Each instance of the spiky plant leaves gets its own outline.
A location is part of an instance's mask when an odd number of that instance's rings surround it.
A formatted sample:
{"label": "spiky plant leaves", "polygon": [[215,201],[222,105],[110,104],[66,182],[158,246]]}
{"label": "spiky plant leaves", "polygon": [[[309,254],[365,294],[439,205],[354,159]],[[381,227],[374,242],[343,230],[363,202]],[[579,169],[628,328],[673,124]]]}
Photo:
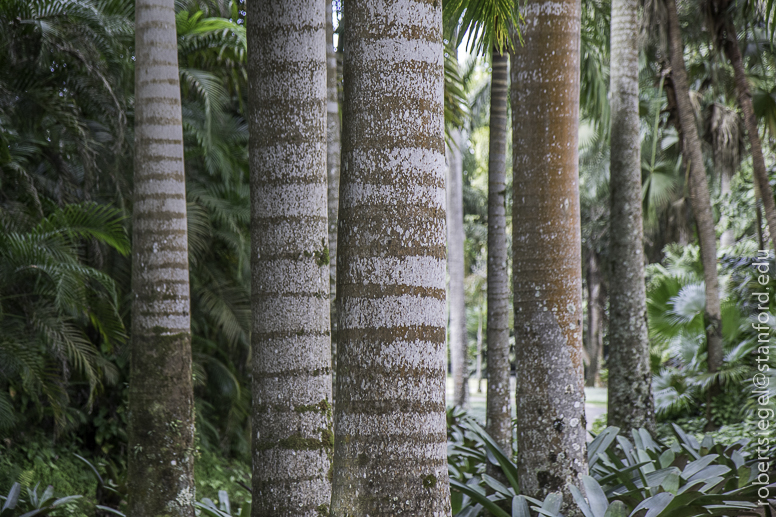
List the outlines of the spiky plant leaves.
{"label": "spiky plant leaves", "polygon": [[443,4],[443,16],[449,27],[446,32],[456,39],[456,48],[466,39],[466,46],[471,54],[489,54],[490,49],[497,48],[500,53],[514,49],[514,43],[510,37],[510,30],[515,30],[519,37],[519,22],[521,18],[518,12],[517,3],[513,0],[451,0]]}

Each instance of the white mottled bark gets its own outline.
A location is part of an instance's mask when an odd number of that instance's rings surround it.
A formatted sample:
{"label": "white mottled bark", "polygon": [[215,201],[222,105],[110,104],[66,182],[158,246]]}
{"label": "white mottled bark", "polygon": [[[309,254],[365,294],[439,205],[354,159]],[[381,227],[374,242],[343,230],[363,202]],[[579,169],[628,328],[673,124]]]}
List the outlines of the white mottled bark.
{"label": "white mottled bark", "polygon": [[563,514],[577,515],[567,486],[579,483],[578,475],[586,473],[584,395],[582,350],[581,249],[578,165],[578,141],[581,7],[579,0],[528,0],[523,11],[526,22],[522,34],[526,45],[517,47],[512,57],[511,81],[513,128],[513,176],[514,180],[513,225],[513,267],[517,376],[516,400],[517,408],[518,469],[522,493],[538,497],[558,491],[564,494]]}
{"label": "white mottled bark", "polygon": [[461,152],[462,139],[460,130],[455,130],[453,136],[453,145],[447,148],[447,209],[446,213],[447,231],[447,265],[449,280],[448,291],[449,315],[449,344],[451,355],[453,386],[453,405],[467,407],[469,402],[468,371],[468,341],[466,327],[464,279],[465,273],[464,254],[463,193],[463,162]]}
{"label": "white mottled bark", "polygon": [[655,423],[646,311],[646,294],[644,262],[641,167],[640,147],[638,37],[637,0],[613,0],[611,28],[611,160],[610,173],[611,209],[610,225],[611,253],[609,340],[608,424],[619,427],[628,436],[631,430],[643,427],[654,432]]}
{"label": "white mottled bark", "polygon": [[332,516],[344,517],[381,516],[442,516],[451,513],[446,457],[444,345],[445,341],[445,177],[443,126],[443,59],[441,3],[410,0],[350,0],[345,4],[343,141],[339,219],[339,247],[337,283],[338,329]]}
{"label": "white mottled bark", "polygon": [[331,364],[328,231],[327,226],[326,111],[326,29],[324,0],[307,0],[290,3],[278,0],[248,3],[249,108],[251,187],[253,350],[253,516],[317,516],[328,511],[331,490],[330,473],[333,438],[331,428]]}
{"label": "white mottled bark", "polygon": [[193,453],[194,439],[194,404],[192,388],[190,314],[185,178],[176,30],[173,0],[137,0],[135,10],[136,23],[135,70],[135,151],[132,267],[132,336],[129,399],[129,457],[127,482],[129,494],[129,514],[134,517],[181,516],[194,517]]}

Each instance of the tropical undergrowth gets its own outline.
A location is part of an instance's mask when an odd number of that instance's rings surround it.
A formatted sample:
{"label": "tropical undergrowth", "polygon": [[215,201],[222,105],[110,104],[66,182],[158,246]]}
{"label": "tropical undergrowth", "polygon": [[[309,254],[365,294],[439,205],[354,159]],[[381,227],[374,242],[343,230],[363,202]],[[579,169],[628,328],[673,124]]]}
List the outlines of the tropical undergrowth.
{"label": "tropical undergrowth", "polygon": [[[756,483],[759,473],[757,456],[747,452],[745,439],[730,445],[719,444],[710,435],[700,441],[673,425],[674,441],[670,446],[653,437],[643,429],[633,432],[630,437],[622,436],[616,427],[607,427],[588,444],[589,475],[581,477],[582,490],[576,487],[570,488],[576,506],[584,517],[648,516],[653,517],[723,515],[758,515],[758,510],[773,516],[774,509],[768,506],[760,507],[758,491],[762,486]],[[506,454],[474,420],[458,412],[449,432],[448,457],[454,515],[465,517],[488,515],[502,517],[559,516],[562,499],[561,493],[550,494],[542,501],[520,494],[518,473],[514,454]],[[485,473],[487,463],[502,473],[502,481]]]}

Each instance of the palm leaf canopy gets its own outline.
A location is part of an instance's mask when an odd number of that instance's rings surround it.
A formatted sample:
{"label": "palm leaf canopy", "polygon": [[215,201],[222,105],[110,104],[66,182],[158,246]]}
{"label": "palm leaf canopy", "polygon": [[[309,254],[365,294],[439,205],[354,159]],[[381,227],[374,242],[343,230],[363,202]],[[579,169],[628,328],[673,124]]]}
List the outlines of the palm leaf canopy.
{"label": "palm leaf canopy", "polygon": [[456,48],[466,39],[466,47],[469,52],[475,54],[485,54],[494,48],[500,53],[515,48],[509,31],[514,30],[520,39],[519,23],[520,17],[515,0],[448,0],[443,7],[443,15],[445,20],[450,26],[449,34],[457,34],[448,39],[456,39]]}

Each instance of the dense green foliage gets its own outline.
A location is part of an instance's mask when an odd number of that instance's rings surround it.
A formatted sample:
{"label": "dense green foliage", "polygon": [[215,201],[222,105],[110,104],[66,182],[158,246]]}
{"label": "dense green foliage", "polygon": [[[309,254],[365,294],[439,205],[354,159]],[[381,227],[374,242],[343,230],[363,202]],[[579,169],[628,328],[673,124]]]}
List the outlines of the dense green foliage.
{"label": "dense green foliage", "polygon": [[[130,326],[130,226],[133,148],[133,0],[45,0],[33,2],[9,1],[0,4],[0,153],[0,429],[8,451],[26,451],[28,455],[8,454],[0,485],[5,491],[14,481],[52,483],[58,493],[94,494],[94,483],[76,460],[69,475],[56,476],[76,450],[96,463],[107,462],[124,471],[126,442],[127,330]],[[247,125],[243,117],[243,94],[246,88],[244,15],[238,2],[219,2],[177,1],[177,21],[183,106],[191,276],[193,345],[198,432],[203,452],[243,460],[249,457],[247,365],[249,352]],[[221,488],[236,488],[231,477],[245,482],[245,475],[228,475],[223,460],[202,461],[209,481],[202,488],[213,498]],[[42,444],[60,436],[56,449]]]}
{"label": "dense green foliage", "polygon": [[[700,442],[674,425],[674,440],[670,446],[654,439],[645,430],[633,431],[631,440],[618,434],[619,428],[609,427],[602,431],[588,445],[589,476],[583,476],[584,495],[575,487],[570,488],[575,502],[585,517],[623,516],[638,514],[639,510],[647,510],[652,517],[722,515],[748,513],[757,508],[757,456],[745,451],[746,439],[729,445],[722,445],[709,436]],[[478,424],[459,411],[448,412],[450,444],[448,448],[454,515],[469,517],[488,514],[501,517],[520,517],[532,515],[559,515],[560,494],[551,494],[543,502],[520,494],[514,450],[511,455],[504,453]],[[508,483],[504,483],[486,473],[487,462],[496,467]]]}

